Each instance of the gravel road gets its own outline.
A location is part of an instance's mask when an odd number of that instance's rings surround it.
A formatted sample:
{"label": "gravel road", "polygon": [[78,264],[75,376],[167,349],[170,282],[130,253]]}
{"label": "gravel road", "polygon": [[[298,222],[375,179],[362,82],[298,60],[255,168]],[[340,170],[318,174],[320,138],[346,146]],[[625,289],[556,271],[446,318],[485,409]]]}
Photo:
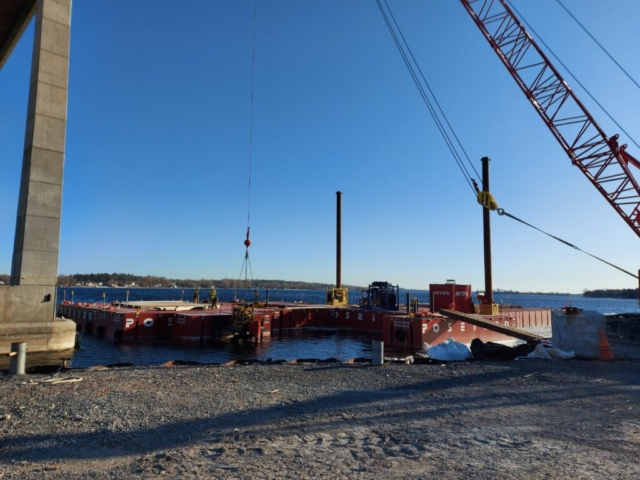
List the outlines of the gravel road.
{"label": "gravel road", "polygon": [[497,479],[550,478],[640,478],[640,361],[634,359],[614,361],[558,361],[472,362],[444,365],[381,365],[332,363],[287,365],[137,367],[63,372],[58,378],[82,377],[75,383],[29,383],[47,378],[44,374],[13,378],[0,375],[0,477],[4,479],[135,478],[336,479],[486,478]]}

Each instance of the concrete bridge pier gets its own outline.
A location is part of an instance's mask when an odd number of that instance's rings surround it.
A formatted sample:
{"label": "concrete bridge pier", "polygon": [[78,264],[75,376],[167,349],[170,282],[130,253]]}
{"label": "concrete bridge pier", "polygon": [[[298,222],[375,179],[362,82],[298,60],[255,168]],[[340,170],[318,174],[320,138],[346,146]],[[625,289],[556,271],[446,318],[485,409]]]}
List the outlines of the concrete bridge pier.
{"label": "concrete bridge pier", "polygon": [[13,27],[4,31],[0,29],[0,69],[31,17],[35,16],[35,28],[25,141],[10,285],[0,285],[0,353],[9,352],[11,342],[27,342],[29,352],[56,351],[74,348],[75,324],[69,320],[56,319],[55,312],[66,125],[71,8],[71,0],[25,0],[10,2],[0,5],[0,15],[14,19]]}

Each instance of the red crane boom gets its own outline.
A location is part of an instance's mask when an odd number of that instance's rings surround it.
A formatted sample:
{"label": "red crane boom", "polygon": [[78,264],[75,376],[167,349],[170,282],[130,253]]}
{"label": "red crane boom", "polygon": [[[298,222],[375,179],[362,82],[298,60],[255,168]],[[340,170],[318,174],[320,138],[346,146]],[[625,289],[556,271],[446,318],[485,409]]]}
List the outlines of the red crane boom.
{"label": "red crane boom", "polygon": [[575,165],[580,169],[638,236],[640,236],[640,187],[628,168],[630,164],[640,169],[640,162],[626,151],[626,145],[618,145],[618,135],[607,136],[517,18],[504,0],[460,0],[467,11],[543,120]]}

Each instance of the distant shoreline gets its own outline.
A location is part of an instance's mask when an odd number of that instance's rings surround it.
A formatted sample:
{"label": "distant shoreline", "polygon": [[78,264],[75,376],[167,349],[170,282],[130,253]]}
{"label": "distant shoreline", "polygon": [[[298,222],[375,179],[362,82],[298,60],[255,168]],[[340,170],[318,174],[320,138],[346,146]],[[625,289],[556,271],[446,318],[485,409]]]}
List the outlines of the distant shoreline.
{"label": "distant shoreline", "polygon": [[[87,288],[88,289],[155,289],[178,290],[183,289],[187,290],[197,288],[195,287],[171,287],[165,286],[161,287],[129,286],[114,286],[82,285],[59,285],[58,288],[71,289]],[[584,295],[581,293],[568,293],[546,292],[529,292],[507,291],[495,291],[493,295],[526,295],[549,296],[568,296],[575,297]],[[318,288],[302,287],[298,288],[288,287],[251,287],[247,289],[270,290],[300,290],[321,291],[325,288]],[[425,292],[430,291],[425,289],[404,288],[400,287],[402,291]],[[216,287],[217,289],[228,290],[242,289],[245,287]],[[351,290],[359,290],[364,287],[345,287]]]}
{"label": "distant shoreline", "polygon": [[[58,280],[58,288],[87,288],[142,289],[181,289],[208,288],[215,285],[216,289],[245,289],[242,281],[231,279],[200,279],[196,280],[188,279],[170,279],[165,277],[145,276],[117,273],[99,273],[97,274],[87,274],[59,275]],[[529,292],[510,290],[496,289],[493,294],[497,296],[522,295],[587,297],[588,298],[632,299],[638,299],[638,289],[602,289],[586,290],[580,293],[562,292]],[[251,280],[252,286],[246,289],[272,290],[324,290],[334,285],[317,282],[292,281],[280,280]],[[7,274],[0,274],[0,285],[9,285],[11,277]],[[343,287],[353,291],[366,289],[366,286],[343,285]],[[404,291],[415,291],[420,293],[429,289],[408,288],[400,287]],[[482,291],[479,287],[473,292]],[[95,285],[85,285],[90,282]],[[104,285],[96,285],[100,283]]]}

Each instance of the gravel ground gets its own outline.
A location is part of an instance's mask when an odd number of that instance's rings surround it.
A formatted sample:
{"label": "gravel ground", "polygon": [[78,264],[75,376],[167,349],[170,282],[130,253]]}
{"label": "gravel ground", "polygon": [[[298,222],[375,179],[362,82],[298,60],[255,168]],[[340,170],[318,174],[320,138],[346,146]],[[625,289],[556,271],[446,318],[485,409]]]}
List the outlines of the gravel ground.
{"label": "gravel ground", "polygon": [[58,378],[82,377],[77,383],[29,383],[45,379],[45,374],[11,378],[0,374],[0,475],[3,479],[133,478],[257,478],[280,479],[338,478],[351,479],[467,478],[515,479],[530,478],[640,478],[640,360],[628,359],[609,362],[572,360],[562,361],[469,362],[445,365],[388,364],[380,367],[346,363],[212,366],[186,366],[64,371]]}

